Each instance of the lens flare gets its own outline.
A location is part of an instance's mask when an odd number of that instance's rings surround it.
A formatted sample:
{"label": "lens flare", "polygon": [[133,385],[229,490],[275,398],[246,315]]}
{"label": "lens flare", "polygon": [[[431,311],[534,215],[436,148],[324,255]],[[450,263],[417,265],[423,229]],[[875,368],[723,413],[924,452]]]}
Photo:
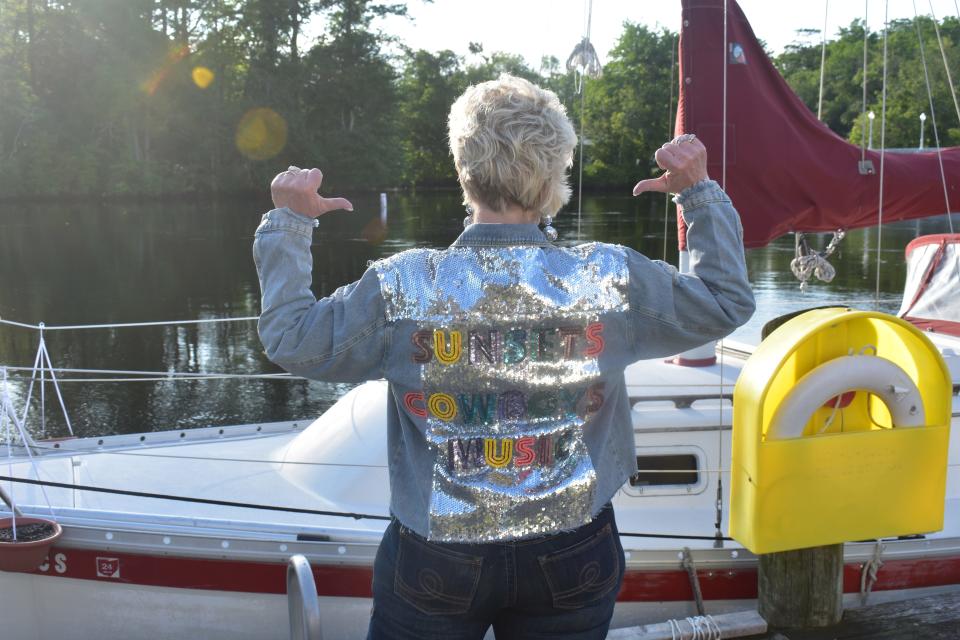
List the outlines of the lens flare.
{"label": "lens flare", "polygon": [[153,96],[167,77],[175,65],[190,54],[190,50],[188,46],[185,45],[173,48],[168,52],[162,65],[157,69],[153,71],[149,79],[141,83],[141,89],[150,96]]}
{"label": "lens flare", "polygon": [[205,89],[211,85],[215,78],[214,72],[205,66],[197,66],[192,69],[191,76],[194,84],[201,89]]}
{"label": "lens flare", "polygon": [[287,125],[284,119],[276,112],[269,108],[253,108],[243,116],[237,126],[235,138],[237,149],[246,157],[256,160],[264,160],[276,156],[285,146],[287,139]]}

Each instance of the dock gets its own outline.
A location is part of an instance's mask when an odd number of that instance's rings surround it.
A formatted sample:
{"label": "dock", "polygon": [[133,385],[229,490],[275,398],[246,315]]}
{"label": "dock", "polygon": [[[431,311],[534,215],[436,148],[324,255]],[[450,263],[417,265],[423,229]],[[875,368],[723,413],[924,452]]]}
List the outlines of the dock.
{"label": "dock", "polygon": [[739,638],[743,640],[955,640],[960,637],[960,590],[907,600],[872,605],[845,610],[841,621],[835,625],[815,629],[757,632],[767,626],[755,611],[744,611],[713,616],[709,625],[700,625],[700,635],[691,632],[689,621],[676,620],[636,627],[613,629],[608,633],[607,640],[686,640],[726,638]]}
{"label": "dock", "polygon": [[845,610],[842,620],[839,624],[817,630],[772,632],[761,636],[752,636],[750,640],[954,640],[960,637],[960,590],[954,592]]}

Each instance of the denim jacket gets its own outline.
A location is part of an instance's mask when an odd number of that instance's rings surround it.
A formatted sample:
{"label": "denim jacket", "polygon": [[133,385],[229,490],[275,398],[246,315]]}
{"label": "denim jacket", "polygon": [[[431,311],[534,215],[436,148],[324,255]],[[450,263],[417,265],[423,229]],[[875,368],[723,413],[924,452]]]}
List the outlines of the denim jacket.
{"label": "denim jacket", "polygon": [[623,246],[595,242],[568,248],[553,246],[535,224],[473,224],[446,250],[412,249],[373,263],[359,280],[318,301],[311,293],[311,237],[318,222],[282,208],[266,213],[256,233],[253,251],[263,295],[259,331],[268,358],[291,373],[318,380],[356,382],[385,377],[389,383],[387,430],[392,513],[407,527],[432,540],[472,542],[526,538],[574,528],[589,521],[636,469],[635,446],[623,369],[636,360],[672,355],[729,333],[752,316],[755,301],[747,278],[739,217],[724,192],[712,181],[704,181],[676,196],[688,227],[689,275]]}

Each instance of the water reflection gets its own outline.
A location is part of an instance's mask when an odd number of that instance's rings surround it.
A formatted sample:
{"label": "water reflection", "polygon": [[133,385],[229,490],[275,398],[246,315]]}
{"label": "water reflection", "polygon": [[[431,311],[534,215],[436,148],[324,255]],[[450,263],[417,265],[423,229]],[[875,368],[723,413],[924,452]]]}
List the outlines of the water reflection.
{"label": "water reflection", "polygon": [[[59,325],[256,316],[259,311],[259,290],[251,255],[252,233],[269,201],[87,205],[4,206],[0,222],[0,317],[23,322]],[[314,417],[326,408],[349,387],[303,381],[243,380],[142,381],[86,383],[63,377],[63,394],[77,436]],[[193,325],[92,330],[48,331],[45,336],[54,366],[67,368],[255,374],[280,371],[264,358],[253,321]],[[323,296],[361,276],[369,261],[412,247],[444,247],[462,230],[463,209],[457,193],[388,194],[390,219],[380,228],[380,194],[344,194],[355,204],[355,213],[339,212],[323,218],[313,246],[315,294]],[[851,231],[831,260],[838,272],[833,284],[812,283],[803,295],[788,266],[793,256],[793,238],[782,238],[766,248],[748,251],[749,270],[759,304],[758,314],[734,337],[754,341],[765,321],[791,310],[839,302],[873,309],[876,274],[876,229]],[[579,239],[614,242],[633,247],[654,258],[664,258],[664,233],[667,229],[666,259],[676,262],[676,227],[672,217],[665,221],[663,196],[587,195],[579,222],[575,210],[556,218],[561,244],[575,244]],[[904,277],[903,248],[915,235],[945,231],[946,219],[942,218],[885,226],[881,256],[880,310],[892,312],[898,309]],[[0,364],[29,367],[34,361],[38,336],[34,331],[0,326]],[[62,435],[67,431],[51,388],[46,396],[47,435]],[[19,408],[25,399],[24,372],[12,372],[12,391]],[[31,429],[39,434],[39,403],[35,392],[31,408]],[[823,248],[829,237],[810,236],[812,247]],[[83,374],[87,377],[121,377],[116,375]]]}

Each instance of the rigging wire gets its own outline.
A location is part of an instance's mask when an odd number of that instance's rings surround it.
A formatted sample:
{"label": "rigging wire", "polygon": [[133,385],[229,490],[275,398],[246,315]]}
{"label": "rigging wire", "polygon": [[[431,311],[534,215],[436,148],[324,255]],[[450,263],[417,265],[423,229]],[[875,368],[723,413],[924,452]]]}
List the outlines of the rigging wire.
{"label": "rigging wire", "polygon": [[[936,16],[933,7],[932,0],[929,0],[930,11],[932,16],[938,44],[944,64],[947,79],[958,120],[960,122],[960,105],[958,102],[956,91],[951,75],[949,65],[943,44]],[[960,11],[958,11],[958,20],[960,20]]]}
{"label": "rigging wire", "polygon": [[214,318],[190,320],[166,321],[160,321],[128,323],[89,324],[83,325],[69,325],[51,326],[42,324],[32,324],[6,320],[0,317],[0,324],[36,330],[52,331],[61,330],[111,329],[116,328],[121,328],[202,324],[238,322],[246,322],[259,320],[259,316],[250,316],[248,317],[224,318]]}
{"label": "rigging wire", "polygon": [[[722,157],[721,161],[722,171],[722,188],[726,190],[727,146],[727,113],[729,50],[728,37],[728,0],[724,0],[723,15],[723,49],[722,53],[723,75],[722,100]],[[715,546],[721,546],[724,539],[722,533],[723,501],[723,473],[718,471],[717,478],[716,511],[715,526]],[[720,401],[718,425],[722,427],[723,421],[724,369],[724,356],[725,352],[723,339],[721,338],[718,345],[719,353],[719,395]],[[722,467],[723,453],[723,430],[718,429],[718,459]]]}
{"label": "rigging wire", "polygon": [[585,104],[585,92],[581,87],[580,98],[580,133],[579,140],[578,177],[578,199],[577,222],[577,241],[582,239],[581,231],[582,219],[582,202],[583,180],[583,157],[584,143],[583,141],[585,116],[584,112]]}
{"label": "rigging wire", "polygon": [[[674,71],[676,64],[676,55],[678,43],[677,37],[675,35],[671,49],[671,63],[669,77],[670,96],[668,103],[668,132],[666,137],[671,140],[674,136],[675,126],[673,114],[674,88]],[[668,240],[668,228],[671,197],[669,193],[665,193],[663,243],[663,260],[667,262]]]}
{"label": "rigging wire", "polygon": [[887,80],[889,8],[889,0],[885,0],[885,8],[883,38],[883,70],[881,112],[881,138],[879,184],[878,225],[875,300],[875,309],[880,310],[880,273],[882,244],[883,204],[884,187],[886,112]]}
{"label": "rigging wire", "polygon": [[822,120],[822,112],[824,85],[825,65],[825,52],[827,32],[829,0],[824,0],[825,7],[824,10],[824,25],[822,33],[821,60],[819,87],[818,109],[817,116],[818,120]]}
{"label": "rigging wire", "polygon": [[868,138],[867,129],[867,89],[868,67],[868,35],[869,31],[868,20],[868,16],[869,0],[865,0],[864,17],[863,68],[862,95],[861,124],[861,162],[865,161],[865,155]]}
{"label": "rigging wire", "polygon": [[566,64],[567,69],[575,73],[577,92],[580,96],[580,133],[579,137],[578,182],[577,239],[581,240],[583,167],[585,108],[585,76],[596,78],[602,74],[602,68],[595,50],[590,40],[590,34],[592,26],[592,0],[585,0],[584,7],[584,34],[580,43],[578,43],[568,58]]}
{"label": "rigging wire", "polygon": [[[159,377],[129,377],[125,378],[115,377],[86,378],[82,377],[60,379],[59,383],[74,383],[78,382],[93,383],[116,383],[139,382],[163,382],[186,381],[205,381],[238,379],[255,380],[303,381],[308,379],[297,376],[283,376],[279,374],[247,375],[243,374],[227,374],[221,375],[189,376],[175,375]],[[12,377],[13,380],[26,378]]]}
{"label": "rigging wire", "polygon": [[[7,374],[4,368],[2,374],[2,388],[0,388],[0,409],[14,426],[22,442],[26,443],[30,442],[27,435],[24,421],[18,419],[8,393]],[[39,467],[30,447],[25,446],[30,467],[38,481],[40,478]],[[41,486],[41,492],[52,518],[54,514],[51,501],[45,487]],[[11,488],[10,508],[15,512],[15,501],[12,497],[13,493]],[[12,453],[8,442],[7,453]],[[13,529],[16,529],[15,520]]]}
{"label": "rigging wire", "polygon": [[[279,512],[349,518],[357,520],[364,519],[386,521],[391,521],[393,517],[359,512],[346,512],[241,502],[137,491],[51,481],[5,476],[0,476],[1,481],[39,486],[43,489],[49,487],[125,496],[158,499],[181,502]],[[620,531],[618,536],[661,539],[704,540],[715,540],[714,536],[633,532]],[[724,537],[723,541],[732,541],[732,538]]]}
{"label": "rigging wire", "polygon": [[[47,370],[62,373],[85,373],[142,376],[153,376],[160,380],[166,380],[174,378],[199,379],[216,378],[247,378],[256,379],[265,378],[269,379],[278,378],[306,379],[299,376],[294,376],[288,373],[246,374],[234,374],[207,372],[146,371],[128,370],[69,368],[51,368]],[[8,371],[33,371],[31,367],[7,366]],[[70,381],[83,380],[82,378],[60,378],[60,381]],[[139,380],[138,377],[131,380]]]}
{"label": "rigging wire", "polygon": [[373,514],[320,510],[292,507],[231,501],[127,490],[45,480],[35,480],[10,476],[0,476],[0,480],[38,486],[68,489],[134,497],[150,498],[209,505],[246,508],[251,509],[315,515],[347,517],[358,519],[391,520],[391,517]]}
{"label": "rigging wire", "polygon": [[723,43],[722,60],[723,64],[722,85],[722,121],[723,125],[722,130],[721,188],[726,190],[727,146],[727,103],[729,54],[728,33],[728,0],[724,0],[723,15]]}
{"label": "rigging wire", "polygon": [[915,15],[914,20],[917,32],[919,47],[928,97],[929,105],[938,161],[945,200],[946,211],[950,232],[953,233],[953,228],[951,211],[946,179],[943,165],[941,148],[937,125],[936,115],[925,54],[925,49],[921,32],[919,18],[916,6],[916,0],[913,0],[913,6]]}
{"label": "rigging wire", "polygon": [[[956,89],[953,83],[945,50],[941,36],[936,15],[933,8],[932,0],[929,0],[929,5],[939,48],[944,65],[945,72],[958,120],[960,122],[960,106],[957,98]],[[947,216],[950,232],[954,233],[952,218],[952,211],[949,202],[949,198],[947,198]],[[937,141],[938,159],[940,162],[941,173],[942,177],[944,172],[942,164],[942,157],[940,154],[940,145]],[[946,183],[944,178],[945,195],[946,193]],[[958,10],[958,19],[960,19],[960,10]]]}

